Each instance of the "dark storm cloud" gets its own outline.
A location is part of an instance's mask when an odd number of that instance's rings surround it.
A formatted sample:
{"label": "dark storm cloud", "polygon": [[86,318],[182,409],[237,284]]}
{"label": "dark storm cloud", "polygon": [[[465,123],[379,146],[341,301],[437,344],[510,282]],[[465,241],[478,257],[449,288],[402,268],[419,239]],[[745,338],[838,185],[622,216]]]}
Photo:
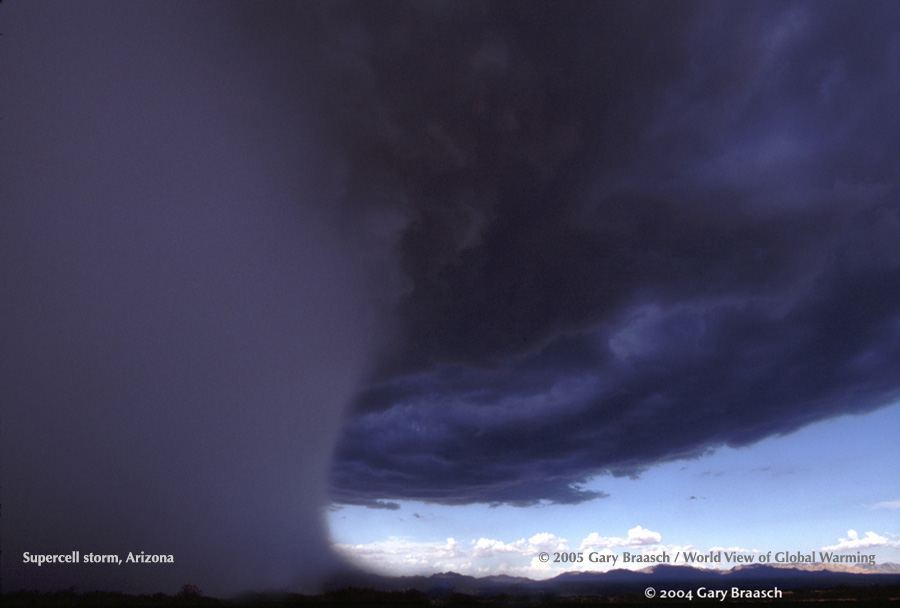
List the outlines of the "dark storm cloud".
{"label": "dark storm cloud", "polygon": [[336,457],[334,497],[340,502],[364,504],[376,499],[415,499],[449,504],[575,502],[598,497],[580,485],[598,474],[634,475],[660,461],[696,456],[723,444],[745,445],[828,417],[872,410],[900,397],[900,215],[897,154],[900,47],[898,5],[886,2],[772,3],[463,3],[342,3],[334,10],[315,11],[323,67],[321,111],[343,168],[344,198],[358,209],[392,218],[396,260],[403,272],[397,319],[400,334],[357,403]]}
{"label": "dark storm cloud", "polygon": [[[188,582],[216,595],[259,587],[313,586],[336,567],[321,520],[331,456],[346,404],[371,366],[335,455],[332,496],[339,502],[394,509],[401,498],[453,504],[575,503],[606,495],[584,486],[598,474],[634,475],[657,462],[698,455],[721,444],[744,445],[834,415],[872,410],[900,395],[900,220],[897,153],[900,46],[897,3],[375,2],[277,3],[3,3],[0,208],[3,426],[3,573],[5,586],[171,591]],[[74,551],[174,553],[177,569],[28,568],[21,552],[60,553]],[[374,331],[371,320],[385,308],[392,313]]]}

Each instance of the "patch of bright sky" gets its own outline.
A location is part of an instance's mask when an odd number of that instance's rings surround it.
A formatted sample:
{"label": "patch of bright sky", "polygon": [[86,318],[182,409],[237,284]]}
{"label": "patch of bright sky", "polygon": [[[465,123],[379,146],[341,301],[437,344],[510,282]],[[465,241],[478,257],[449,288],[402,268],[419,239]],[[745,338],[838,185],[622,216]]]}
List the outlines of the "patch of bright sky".
{"label": "patch of bright sky", "polygon": [[[850,553],[875,554],[877,563],[900,560],[900,410],[900,403],[866,415],[842,417],[814,424],[790,435],[770,438],[747,448],[721,448],[703,458],[666,463],[648,470],[637,479],[603,476],[593,480],[585,487],[610,493],[610,497],[576,505],[545,505],[523,508],[476,505],[454,507],[403,501],[399,510],[380,510],[347,506],[328,513],[333,538],[339,549],[366,567],[387,574],[427,574],[449,570],[475,575],[508,574],[545,578],[574,568],[567,564],[543,565],[536,560],[538,550],[554,550],[564,538],[567,550],[586,553],[599,549],[581,548],[582,541],[592,533],[606,538],[614,554],[668,551],[689,547],[703,552],[715,547],[744,549],[749,551],[805,553],[839,545]],[[606,570],[613,565],[593,563],[579,569]],[[478,540],[501,541],[492,550]],[[622,567],[621,557],[614,567]]]}

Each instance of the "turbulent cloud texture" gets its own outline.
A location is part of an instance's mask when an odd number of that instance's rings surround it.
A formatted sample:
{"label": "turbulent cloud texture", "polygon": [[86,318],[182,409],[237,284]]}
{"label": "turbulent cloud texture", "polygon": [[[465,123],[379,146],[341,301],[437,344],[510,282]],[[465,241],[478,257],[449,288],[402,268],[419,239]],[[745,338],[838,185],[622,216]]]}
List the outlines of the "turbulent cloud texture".
{"label": "turbulent cloud texture", "polygon": [[[6,586],[172,592],[187,582],[219,596],[251,588],[313,588],[343,564],[330,552],[321,509],[329,501],[392,510],[406,498],[446,504],[577,503],[606,495],[584,485],[598,474],[634,475],[658,462],[699,455],[719,445],[745,445],[835,415],[870,411],[900,398],[900,112],[900,4],[893,2],[310,1],[300,2],[2,3],[0,227],[3,436],[3,573]],[[75,551],[173,553],[179,568],[30,567],[20,555]]]}
{"label": "turbulent cloud texture", "polygon": [[322,114],[342,167],[345,199],[382,219],[382,233],[393,236],[400,273],[397,325],[401,336],[381,358],[378,372],[356,402],[334,464],[334,497],[338,502],[363,504],[376,499],[410,499],[445,503],[574,503],[602,496],[581,486],[598,474],[632,475],[660,461],[696,456],[720,445],[741,446],[839,414],[867,412],[900,397],[900,222],[897,151],[900,48],[898,5],[889,2],[621,3],[460,3],[341,4],[319,12],[318,58],[330,77],[322,80]]}

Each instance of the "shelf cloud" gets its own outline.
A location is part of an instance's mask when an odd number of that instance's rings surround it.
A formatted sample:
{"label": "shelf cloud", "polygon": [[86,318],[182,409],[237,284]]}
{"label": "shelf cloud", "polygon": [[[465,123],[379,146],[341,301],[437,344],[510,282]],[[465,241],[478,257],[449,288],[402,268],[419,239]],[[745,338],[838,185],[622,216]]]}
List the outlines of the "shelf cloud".
{"label": "shelf cloud", "polygon": [[355,403],[334,463],[334,500],[357,505],[376,499],[495,504],[575,503],[604,496],[582,486],[597,474],[634,475],[658,462],[698,456],[721,445],[743,446],[826,418],[867,411],[896,401],[900,393],[900,212],[898,190],[898,9],[883,3],[756,3],[747,5],[628,3],[462,3],[390,4],[390,10],[331,11],[322,17],[327,44],[326,116],[344,171],[347,198],[395,215],[396,260],[402,270],[396,318],[399,335]]}

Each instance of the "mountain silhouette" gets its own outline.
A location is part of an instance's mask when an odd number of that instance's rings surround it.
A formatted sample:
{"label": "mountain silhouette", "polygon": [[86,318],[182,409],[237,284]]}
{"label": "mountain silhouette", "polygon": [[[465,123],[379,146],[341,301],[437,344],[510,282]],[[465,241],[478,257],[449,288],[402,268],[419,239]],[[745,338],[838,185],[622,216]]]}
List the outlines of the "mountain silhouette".
{"label": "mountain silhouette", "polygon": [[639,570],[616,569],[604,572],[579,571],[567,572],[549,579],[539,580],[503,575],[478,578],[453,572],[444,572],[431,575],[391,577],[368,573],[335,580],[328,585],[330,589],[353,587],[389,592],[415,590],[437,597],[458,594],[486,597],[502,595],[527,596],[558,596],[613,595],[625,593],[642,593],[648,586],[682,591],[702,586],[712,589],[729,589],[735,586],[745,589],[763,589],[777,587],[784,589],[819,589],[845,586],[900,585],[900,565],[891,563],[865,567],[840,564],[803,564],[798,566],[754,564],[738,566],[728,570],[703,569],[687,565],[655,565]]}

